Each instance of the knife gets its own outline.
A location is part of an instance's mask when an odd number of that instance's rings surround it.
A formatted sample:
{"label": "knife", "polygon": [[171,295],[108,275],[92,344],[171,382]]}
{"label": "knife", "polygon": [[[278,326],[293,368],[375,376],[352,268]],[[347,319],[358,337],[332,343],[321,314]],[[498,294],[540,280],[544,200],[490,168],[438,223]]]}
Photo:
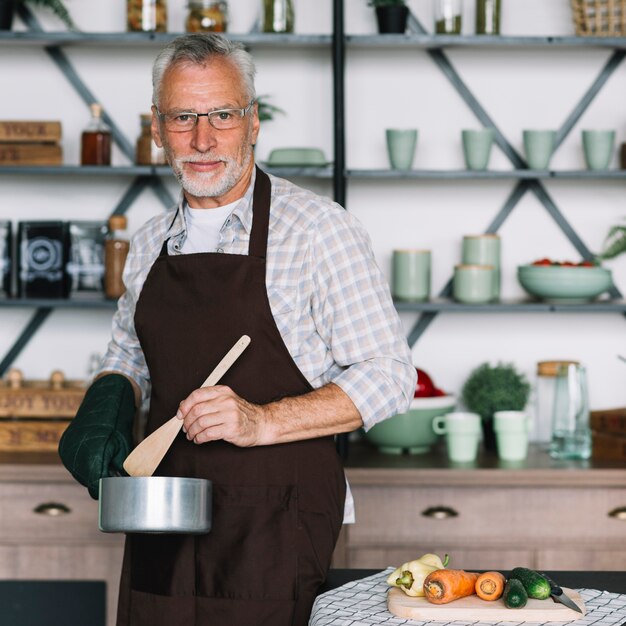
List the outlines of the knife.
{"label": "knife", "polygon": [[540,573],[548,582],[550,586],[551,596],[555,601],[560,603],[569,608],[580,613],[583,613],[582,609],[568,596],[564,593],[563,589],[559,586],[548,576],[544,573]]}

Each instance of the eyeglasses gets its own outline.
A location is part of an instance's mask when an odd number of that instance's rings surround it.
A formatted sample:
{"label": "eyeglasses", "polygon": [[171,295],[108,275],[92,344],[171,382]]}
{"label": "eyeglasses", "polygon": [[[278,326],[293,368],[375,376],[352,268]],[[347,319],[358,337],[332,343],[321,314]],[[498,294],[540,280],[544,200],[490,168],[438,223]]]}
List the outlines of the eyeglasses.
{"label": "eyeglasses", "polygon": [[184,111],[169,113],[164,113],[158,112],[159,117],[163,120],[166,130],[173,132],[188,132],[194,129],[198,122],[199,117],[207,117],[211,126],[218,130],[229,130],[241,126],[243,119],[256,101],[252,100],[245,108],[224,109],[201,113]]}

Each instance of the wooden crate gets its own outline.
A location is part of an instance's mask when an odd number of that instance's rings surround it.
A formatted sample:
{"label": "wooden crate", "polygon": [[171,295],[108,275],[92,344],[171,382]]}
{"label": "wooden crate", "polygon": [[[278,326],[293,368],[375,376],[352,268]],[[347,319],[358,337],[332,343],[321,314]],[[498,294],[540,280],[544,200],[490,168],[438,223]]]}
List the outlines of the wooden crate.
{"label": "wooden crate", "polygon": [[44,419],[40,420],[18,419],[14,420],[6,419],[0,419],[0,452],[56,452],[62,434],[69,424],[71,420],[58,420]]}

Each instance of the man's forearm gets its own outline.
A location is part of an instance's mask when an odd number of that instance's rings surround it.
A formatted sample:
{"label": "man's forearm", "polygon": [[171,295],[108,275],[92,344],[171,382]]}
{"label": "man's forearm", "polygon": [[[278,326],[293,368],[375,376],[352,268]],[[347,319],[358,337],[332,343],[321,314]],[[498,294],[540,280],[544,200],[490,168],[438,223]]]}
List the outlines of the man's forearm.
{"label": "man's forearm", "polygon": [[348,395],[337,385],[331,383],[309,393],[294,397],[288,397],[263,406],[264,418],[263,434],[259,445],[266,445],[320,437],[350,432],[359,428],[363,425],[360,413]]}

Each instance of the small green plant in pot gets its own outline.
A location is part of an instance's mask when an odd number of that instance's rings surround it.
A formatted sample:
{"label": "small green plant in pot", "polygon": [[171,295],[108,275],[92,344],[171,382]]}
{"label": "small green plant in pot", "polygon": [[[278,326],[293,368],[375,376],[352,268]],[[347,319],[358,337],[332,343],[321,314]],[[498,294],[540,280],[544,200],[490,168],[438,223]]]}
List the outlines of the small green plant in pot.
{"label": "small green plant in pot", "polygon": [[523,410],[528,402],[531,388],[530,384],[524,375],[517,371],[513,364],[499,363],[493,366],[488,363],[483,363],[471,372],[462,389],[462,400],[466,407],[471,411],[480,415],[482,419],[484,446],[486,450],[496,451],[496,440],[493,428],[493,416],[496,411],[507,410]]}
{"label": "small green plant in pot", "polygon": [[404,33],[406,29],[409,10],[405,3],[405,0],[369,0],[368,5],[374,7],[377,16],[378,28],[380,33],[393,33],[400,34]]}
{"label": "small green plant in pot", "polygon": [[615,225],[611,227],[604,242],[603,250],[598,256],[599,259],[612,259],[626,252],[626,223],[623,225]]}

